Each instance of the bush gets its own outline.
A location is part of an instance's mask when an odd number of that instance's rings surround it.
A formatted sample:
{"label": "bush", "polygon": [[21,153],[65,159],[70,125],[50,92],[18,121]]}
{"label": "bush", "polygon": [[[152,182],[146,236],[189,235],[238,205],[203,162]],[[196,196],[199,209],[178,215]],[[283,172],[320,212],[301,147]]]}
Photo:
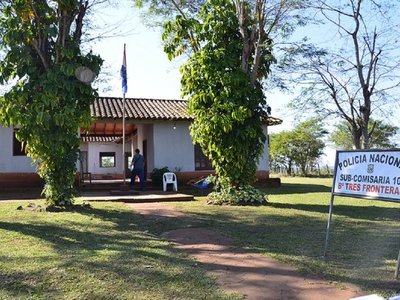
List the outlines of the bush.
{"label": "bush", "polygon": [[163,181],[163,174],[167,172],[170,172],[167,166],[164,167],[159,169],[158,168],[154,168],[150,175],[150,177],[154,185],[161,185]]}
{"label": "bush", "polygon": [[227,187],[222,188],[218,191],[213,192],[208,195],[208,197],[210,200],[209,204],[224,205],[222,204],[233,205],[266,205],[268,200],[267,195],[250,185],[245,185],[247,186],[240,187],[236,189],[232,187],[227,188]]}

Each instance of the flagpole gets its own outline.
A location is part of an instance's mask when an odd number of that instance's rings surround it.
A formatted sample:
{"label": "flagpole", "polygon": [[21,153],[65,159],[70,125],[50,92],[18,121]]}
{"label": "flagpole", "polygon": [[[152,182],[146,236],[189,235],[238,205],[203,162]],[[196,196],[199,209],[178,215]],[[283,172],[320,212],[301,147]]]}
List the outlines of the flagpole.
{"label": "flagpole", "polygon": [[122,132],[123,136],[122,141],[122,148],[123,166],[123,183],[125,186],[126,182],[125,164],[125,93],[123,93],[123,128]]}
{"label": "flagpole", "polygon": [[124,42],[123,62],[121,70],[122,81],[123,101],[123,115],[122,126],[123,124],[122,133],[123,137],[122,138],[122,148],[123,168],[123,185],[127,184],[126,183],[126,179],[125,160],[125,109],[125,95],[127,88],[127,80],[126,59],[126,45]]}

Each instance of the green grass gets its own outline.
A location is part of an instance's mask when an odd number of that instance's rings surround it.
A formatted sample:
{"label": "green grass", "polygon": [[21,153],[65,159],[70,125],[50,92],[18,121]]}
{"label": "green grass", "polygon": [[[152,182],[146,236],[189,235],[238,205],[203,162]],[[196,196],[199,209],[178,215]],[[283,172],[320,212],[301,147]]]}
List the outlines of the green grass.
{"label": "green grass", "polygon": [[198,198],[199,201],[188,203],[175,203],[174,206],[191,214],[194,219],[235,239],[236,245],[251,251],[259,252],[295,266],[304,273],[315,275],[334,281],[354,283],[369,291],[389,295],[400,293],[400,280],[394,280],[395,265],[400,247],[400,203],[367,200],[344,197],[335,197],[328,258],[324,260],[323,255],[332,179],[297,178],[282,178],[283,187],[264,190],[269,194],[269,204],[265,207],[256,207],[206,206],[206,198]]}
{"label": "green grass", "polygon": [[139,226],[140,217],[122,204],[112,203],[94,203],[92,209],[80,209],[74,212],[35,212],[15,210],[20,205],[26,206],[28,202],[14,203],[0,204],[0,299],[211,299],[235,299],[221,293],[213,280],[205,275],[205,271],[186,256],[173,250],[169,244],[163,241],[156,235],[149,233]]}
{"label": "green grass", "polygon": [[328,260],[322,258],[327,224],[331,179],[291,178],[282,178],[283,184],[282,188],[266,189],[269,196],[269,205],[262,207],[208,206],[204,197],[199,197],[194,201],[169,204],[189,213],[189,217],[151,220],[137,214],[122,204],[94,202],[91,209],[81,209],[74,212],[34,212],[15,210],[21,203],[0,203],[0,299],[235,299],[218,291],[213,279],[206,276],[205,269],[161,239],[159,234],[171,229],[193,226],[209,227],[233,238],[236,245],[252,251],[267,255],[295,266],[304,273],[315,275],[334,281],[354,283],[369,291],[388,296],[400,292],[400,281],[394,280],[395,265],[400,245],[400,204],[396,203],[349,198],[335,197],[335,201]]}

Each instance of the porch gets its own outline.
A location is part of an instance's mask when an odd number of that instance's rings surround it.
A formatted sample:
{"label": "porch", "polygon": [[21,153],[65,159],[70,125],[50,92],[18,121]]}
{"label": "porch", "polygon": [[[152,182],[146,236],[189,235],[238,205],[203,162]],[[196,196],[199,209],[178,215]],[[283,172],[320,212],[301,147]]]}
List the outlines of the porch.
{"label": "porch", "polygon": [[[202,195],[200,191],[197,191],[193,188],[185,185],[178,186],[178,192],[171,191],[171,187],[165,192],[163,192],[161,187],[154,187],[150,182],[146,182],[146,191],[141,191],[124,189],[120,189],[123,184],[123,179],[116,179],[112,180],[94,180],[90,183],[85,180],[83,185],[78,190],[77,200],[90,201],[109,201],[134,203],[184,201],[193,201],[195,195]],[[0,201],[38,200],[45,198],[41,195],[42,187],[38,186],[20,188],[22,187],[13,186],[0,189]],[[129,188],[129,178],[126,181],[126,188]]]}

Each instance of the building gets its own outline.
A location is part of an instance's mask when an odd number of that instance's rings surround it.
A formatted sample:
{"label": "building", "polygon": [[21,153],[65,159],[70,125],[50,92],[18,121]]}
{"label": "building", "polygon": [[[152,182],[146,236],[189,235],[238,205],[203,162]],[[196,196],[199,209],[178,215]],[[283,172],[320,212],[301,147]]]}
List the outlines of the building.
{"label": "building", "polygon": [[[124,170],[127,175],[129,174],[129,161],[134,149],[139,148],[146,159],[146,173],[148,174],[155,168],[168,167],[170,171],[176,172],[181,180],[186,180],[208,174],[212,171],[211,164],[197,145],[193,145],[189,130],[189,126],[193,118],[187,112],[187,101],[183,100],[146,99],[129,98],[125,99],[125,137],[124,156],[122,139],[123,131],[123,99],[111,97],[97,97],[91,106],[91,114],[93,118],[93,122],[89,128],[80,128],[80,134],[82,141],[80,148],[80,159],[78,165],[78,171],[89,176],[93,179],[113,179],[122,178]],[[24,155],[21,145],[15,137],[14,128],[0,127],[0,186],[16,184],[23,182],[30,184],[37,184],[40,180],[35,172],[35,167],[30,159]],[[263,155],[259,162],[258,174],[259,178],[269,178],[269,168],[268,143],[266,143]],[[281,123],[280,119],[268,117],[264,129],[265,134],[268,134],[268,126],[277,125]]]}

